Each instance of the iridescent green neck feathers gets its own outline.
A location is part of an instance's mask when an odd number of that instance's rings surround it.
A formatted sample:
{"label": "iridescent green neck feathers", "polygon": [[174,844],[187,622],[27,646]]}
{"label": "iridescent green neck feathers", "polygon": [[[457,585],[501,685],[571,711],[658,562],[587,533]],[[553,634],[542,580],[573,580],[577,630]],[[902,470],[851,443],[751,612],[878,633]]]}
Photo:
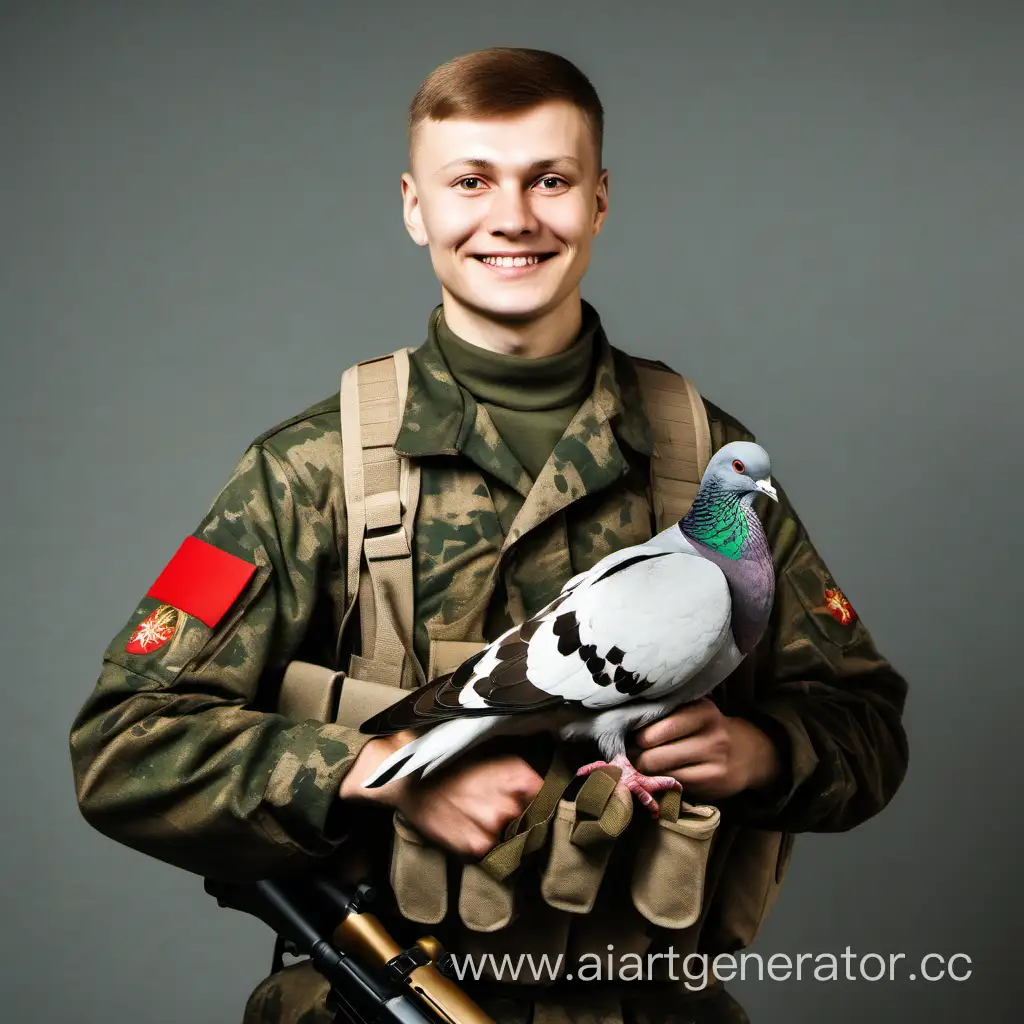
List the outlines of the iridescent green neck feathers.
{"label": "iridescent green neck feathers", "polygon": [[745,509],[739,494],[725,489],[711,480],[698,494],[687,514],[680,524],[680,528],[686,536],[705,545],[726,559],[737,560],[741,558],[746,548],[750,532]]}

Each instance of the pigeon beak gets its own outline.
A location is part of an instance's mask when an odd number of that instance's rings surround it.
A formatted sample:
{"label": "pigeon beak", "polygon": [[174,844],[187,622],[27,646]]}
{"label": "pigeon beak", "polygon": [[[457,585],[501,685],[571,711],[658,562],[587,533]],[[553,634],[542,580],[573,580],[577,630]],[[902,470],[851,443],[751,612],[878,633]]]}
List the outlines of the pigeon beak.
{"label": "pigeon beak", "polygon": [[777,502],[779,500],[776,490],[772,484],[770,478],[762,478],[754,481],[756,489],[766,494],[772,499]]}

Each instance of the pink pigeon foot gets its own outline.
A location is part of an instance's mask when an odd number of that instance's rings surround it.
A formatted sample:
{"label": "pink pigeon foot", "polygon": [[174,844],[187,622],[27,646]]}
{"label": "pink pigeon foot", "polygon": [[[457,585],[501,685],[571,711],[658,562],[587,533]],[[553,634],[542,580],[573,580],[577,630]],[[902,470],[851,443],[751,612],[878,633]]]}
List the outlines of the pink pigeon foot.
{"label": "pink pigeon foot", "polygon": [[652,794],[663,790],[676,790],[682,793],[682,785],[675,778],[664,776],[647,776],[638,771],[623,754],[614,758],[612,762],[597,761],[581,767],[576,773],[577,777],[588,775],[596,769],[608,766],[620,767],[621,771],[619,782],[631,793],[637,796],[643,805],[648,808],[654,818],[659,818],[659,806]]}

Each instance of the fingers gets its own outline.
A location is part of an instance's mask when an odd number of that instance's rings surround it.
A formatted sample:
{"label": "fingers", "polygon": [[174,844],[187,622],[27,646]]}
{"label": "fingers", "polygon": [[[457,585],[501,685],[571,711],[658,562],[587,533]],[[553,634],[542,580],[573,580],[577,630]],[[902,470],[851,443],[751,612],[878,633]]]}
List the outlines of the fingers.
{"label": "fingers", "polygon": [[515,755],[508,755],[482,762],[474,767],[474,773],[472,779],[473,788],[482,792],[492,792],[496,794],[508,794],[520,802],[523,808],[531,802],[543,786],[543,778],[523,759]]}
{"label": "fingers", "polygon": [[706,744],[698,737],[689,736],[685,739],[660,745],[651,749],[645,750],[633,759],[634,766],[641,772],[647,775],[667,774],[671,773],[678,778],[677,771],[706,760]]}
{"label": "fingers", "polygon": [[433,836],[434,840],[460,855],[478,859],[483,857],[500,842],[509,823],[519,816],[521,810],[517,802],[505,798],[486,805],[476,805],[467,813],[454,814],[448,826]]}
{"label": "fingers", "polygon": [[729,794],[731,790],[728,783],[727,771],[725,765],[714,763],[703,763],[685,767],[670,773],[682,783],[684,793],[701,800],[714,800]]}
{"label": "fingers", "polygon": [[508,824],[516,819],[526,807],[521,802],[507,797],[503,798],[499,797],[484,805],[478,805],[475,809],[474,820],[477,825],[483,829],[496,840],[501,836]]}
{"label": "fingers", "polygon": [[542,778],[521,758],[511,755],[490,760],[460,765],[422,786],[410,787],[414,795],[406,801],[405,815],[412,825],[431,840],[459,855],[481,858],[500,841],[508,825],[522,814],[532,801],[543,784]]}
{"label": "fingers", "polygon": [[705,698],[686,706],[663,719],[653,723],[638,732],[635,738],[637,745],[645,749],[659,746],[698,733],[717,717],[717,708],[710,699]]}
{"label": "fingers", "polygon": [[463,819],[448,823],[446,827],[438,829],[424,824],[419,828],[424,837],[458,856],[479,859],[485,856],[495,844],[496,838],[493,833],[468,819]]}
{"label": "fingers", "polygon": [[716,785],[725,779],[725,765],[713,762],[704,762],[698,764],[688,765],[677,770],[674,774],[684,786],[703,787]]}
{"label": "fingers", "polygon": [[520,760],[517,769],[510,774],[508,781],[508,791],[521,800],[523,810],[536,797],[543,785],[543,778],[531,767],[525,762]]}
{"label": "fingers", "polygon": [[496,843],[496,835],[484,829],[468,827],[462,833],[455,837],[452,846],[453,852],[475,859],[483,859]]}
{"label": "fingers", "polygon": [[711,763],[726,766],[730,759],[731,746],[729,731],[714,724],[682,739],[645,750],[634,760],[635,766],[644,773],[672,772],[692,765]]}

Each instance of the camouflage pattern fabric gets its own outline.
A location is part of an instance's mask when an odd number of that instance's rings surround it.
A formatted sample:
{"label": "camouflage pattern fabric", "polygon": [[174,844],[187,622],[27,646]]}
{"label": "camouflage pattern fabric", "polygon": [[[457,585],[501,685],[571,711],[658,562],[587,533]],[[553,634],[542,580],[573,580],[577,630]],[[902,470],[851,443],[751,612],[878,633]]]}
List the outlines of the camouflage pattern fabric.
{"label": "camouflage pattern fabric", "polygon": [[[99,680],[71,726],[70,747],[79,806],[87,821],[107,836],[182,869],[211,877],[252,880],[376,845],[386,865],[389,820],[337,800],[341,780],[368,737],[340,725],[292,721],[272,711],[284,668],[293,658],[333,665],[337,632],[344,614],[346,519],[342,492],[338,396],[334,395],[255,439],[193,535],[254,565],[256,571],[225,616],[211,628],[195,616],[143,596],[105,652]],[[414,539],[416,614],[414,648],[425,667],[430,639],[486,640],[543,606],[567,580],[613,550],[648,539],[654,528],[648,493],[648,462],[653,446],[632,362],[596,328],[594,384],[536,481],[530,479],[485,413],[452,379],[431,331],[412,357],[408,400],[396,448],[420,461],[423,479]],[[784,763],[783,774],[772,793],[741,794],[721,803],[723,822],[789,832],[847,830],[882,810],[905,774],[908,754],[901,719],[907,684],[878,651],[867,629],[836,585],[777,479],[779,503],[757,499],[779,579],[771,625],[758,648],[713,695],[725,713],[751,718],[776,741]],[[713,448],[753,436],[741,423],[707,401]],[[701,945],[716,952],[713,920]],[[348,643],[358,642],[358,628],[348,630]]]}

